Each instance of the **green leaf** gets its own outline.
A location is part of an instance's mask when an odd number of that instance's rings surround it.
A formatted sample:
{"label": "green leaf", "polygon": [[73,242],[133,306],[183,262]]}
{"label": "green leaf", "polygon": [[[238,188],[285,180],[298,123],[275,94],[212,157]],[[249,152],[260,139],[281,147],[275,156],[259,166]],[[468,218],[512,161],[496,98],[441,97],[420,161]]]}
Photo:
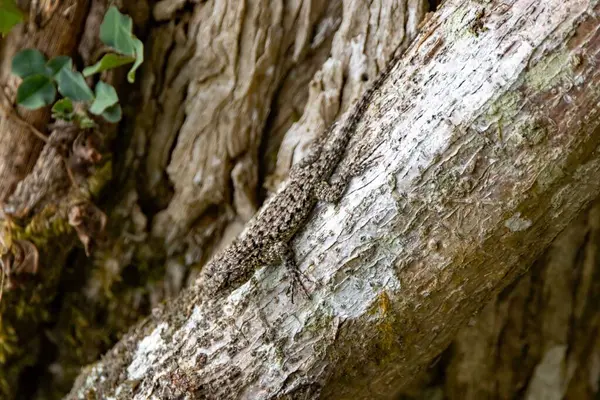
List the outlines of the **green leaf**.
{"label": "green leaf", "polygon": [[38,49],[24,49],[19,52],[13,57],[12,64],[12,73],[24,79],[30,76],[40,74],[44,75],[47,74],[46,65],[46,58]]}
{"label": "green leaf", "polygon": [[54,113],[61,114],[69,114],[73,113],[74,110],[73,105],[71,99],[65,98],[62,99],[56,102],[52,108],[52,112]]}
{"label": "green leaf", "polygon": [[96,126],[96,123],[84,112],[80,113],[76,113],[75,117],[80,128],[85,129],[92,128]]}
{"label": "green leaf", "polygon": [[92,114],[99,115],[103,114],[106,109],[118,103],[118,96],[114,87],[109,84],[99,81],[96,86],[95,91],[95,99],[91,106],[89,110]]}
{"label": "green leaf", "polygon": [[136,61],[129,72],[127,76],[128,81],[132,84],[135,80],[135,73],[144,60],[144,46],[142,41],[137,38],[134,38],[134,42],[135,50]]}
{"label": "green leaf", "polygon": [[69,122],[73,120],[73,113],[63,113],[57,112],[59,113],[52,113],[52,118],[59,120],[69,121]]}
{"label": "green leaf", "polygon": [[0,0],[0,37],[8,34],[11,29],[17,24],[23,21],[23,14],[19,8],[16,5],[14,0]]}
{"label": "green leaf", "polygon": [[113,123],[119,122],[122,116],[122,110],[119,104],[116,104],[106,109],[102,115],[106,121]]}
{"label": "green leaf", "polygon": [[29,76],[23,80],[17,91],[17,104],[18,104],[28,109],[37,109],[53,103],[56,95],[56,90],[53,82],[49,77],[39,74],[35,75]]}
{"label": "green leaf", "polygon": [[51,59],[46,65],[49,72],[52,77],[56,77],[56,76],[61,69],[65,68],[72,69],[73,62],[71,58],[67,56],[58,56]]}
{"label": "green leaf", "polygon": [[[127,15],[121,14],[115,6],[111,6],[106,13],[100,28],[100,38],[104,44],[113,48],[118,52],[126,56],[135,57],[135,62],[128,74],[128,82],[133,83],[135,79],[135,73],[144,60],[144,46],[142,42],[132,34],[133,23],[131,18]],[[83,75],[88,76],[92,74],[110,68],[108,67],[101,67],[102,62],[109,56],[107,55],[98,63],[91,67],[86,68]],[[123,62],[110,67],[112,68],[128,63]],[[124,61],[124,57],[118,61]],[[134,61],[130,59],[128,62]]]}
{"label": "green leaf", "polygon": [[91,66],[87,67],[83,70],[83,75],[87,77],[100,72],[111,69],[116,68],[123,65],[128,64],[137,60],[132,56],[127,56],[110,53],[103,56],[101,60],[95,64]]}
{"label": "green leaf", "polygon": [[92,91],[87,85],[83,76],[80,72],[73,71],[69,69],[64,68],[59,71],[56,77],[59,92],[65,97],[67,97],[74,101],[91,101],[95,99]]}
{"label": "green leaf", "polygon": [[100,28],[100,38],[104,44],[113,48],[122,54],[133,56],[135,53],[135,48],[132,31],[133,23],[131,17],[120,13],[116,6],[111,6],[106,13]]}

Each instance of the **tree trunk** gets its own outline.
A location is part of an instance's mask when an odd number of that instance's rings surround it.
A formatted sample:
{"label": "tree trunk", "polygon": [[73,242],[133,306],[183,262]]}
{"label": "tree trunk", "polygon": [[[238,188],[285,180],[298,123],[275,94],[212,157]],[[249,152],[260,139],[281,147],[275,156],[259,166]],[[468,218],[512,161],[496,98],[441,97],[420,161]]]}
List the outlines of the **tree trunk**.
{"label": "tree trunk", "polygon": [[[269,192],[274,192],[314,139],[345,112],[383,69],[397,47],[401,52],[414,37],[427,5],[418,0],[300,2],[194,2],[163,0],[151,6],[140,0],[119,5],[133,17],[137,36],[145,37],[146,58],[138,85],[126,86],[122,70],[107,76],[120,91],[126,117],[116,136],[114,127],[102,126],[105,160],[93,168],[82,187],[71,187],[59,159],[42,147],[25,125],[5,117],[0,123],[2,131],[19,128],[18,139],[0,142],[4,165],[16,164],[25,150],[28,163],[3,179],[5,211],[12,212],[8,235],[34,243],[40,253],[39,272],[5,294],[1,304],[1,384],[6,398],[58,398],[69,389],[80,366],[96,360],[138,319],[189,284],[191,288],[131,331],[103,360],[83,371],[68,398],[273,398],[277,397],[386,398],[402,391],[420,397],[433,388],[451,397],[572,396],[596,392],[597,318],[593,305],[597,283],[593,254],[559,266],[564,275],[576,264],[582,276],[563,288],[580,292],[556,318],[552,304],[541,303],[537,312],[524,298],[536,298],[540,286],[555,288],[555,275],[536,280],[529,275],[497,295],[530,265],[552,239],[598,192],[598,118],[595,65],[598,58],[598,1],[537,2],[523,0],[489,3],[449,1],[429,22],[385,82],[359,124],[348,159],[365,156],[373,161],[364,175],[354,180],[339,206],[321,204],[293,242],[311,297],[289,300],[289,283],[281,267],[265,267],[229,297],[195,301],[202,291],[194,282],[201,265],[239,234]],[[97,28],[108,3],[97,0],[72,2],[78,11],[68,27],[40,11],[40,21],[52,21],[68,31],[61,54],[76,52],[88,66],[98,52]],[[84,232],[68,224],[68,212],[75,204],[109,220],[105,231]],[[26,35],[16,31],[2,45],[2,79],[11,97],[10,59]],[[593,222],[584,229],[580,218],[553,246],[572,240],[573,250],[593,241]],[[525,313],[548,316],[540,336],[514,333]],[[462,329],[435,369],[426,369],[467,321],[475,327]],[[33,118],[19,110],[21,117],[44,132],[50,114]],[[53,195],[23,196],[41,180]],[[74,247],[76,237],[90,241],[91,257]],[[504,363],[474,364],[502,351]],[[538,260],[531,273],[538,277],[549,266]],[[44,30],[53,23],[40,23],[40,37],[61,37]],[[560,335],[568,314],[572,333]],[[520,345],[503,352],[502,345],[518,339]],[[471,315],[493,299],[477,320]],[[51,55],[53,48],[31,42]]]}
{"label": "tree trunk", "polygon": [[[555,240],[548,252],[533,265],[532,270],[508,291],[503,293],[485,308],[473,327],[461,330],[452,349],[452,360],[448,365],[447,383],[449,398],[509,398],[521,395],[529,399],[592,399],[599,393],[600,375],[598,364],[600,357],[600,325],[598,309],[600,290],[598,240],[600,217],[600,209],[597,203],[592,209],[584,213]],[[497,360],[493,364],[476,360]]]}

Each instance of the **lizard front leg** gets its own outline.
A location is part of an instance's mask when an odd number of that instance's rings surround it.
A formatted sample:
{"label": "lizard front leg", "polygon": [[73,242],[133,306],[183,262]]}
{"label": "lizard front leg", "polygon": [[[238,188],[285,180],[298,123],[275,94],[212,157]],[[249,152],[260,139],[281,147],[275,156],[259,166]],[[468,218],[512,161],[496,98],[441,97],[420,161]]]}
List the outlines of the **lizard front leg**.
{"label": "lizard front leg", "polygon": [[266,255],[271,262],[282,261],[291,282],[291,300],[294,301],[294,295],[298,287],[300,287],[302,291],[307,298],[311,298],[308,292],[302,281],[302,274],[297,265],[295,255],[289,243],[282,241],[276,243],[268,250]]}
{"label": "lizard front leg", "polygon": [[315,188],[315,196],[318,200],[336,204],[340,201],[346,189],[351,178],[362,174],[367,167],[367,165],[362,163],[353,163],[350,165],[346,164],[341,170],[336,180],[332,183],[325,181],[318,182]]}
{"label": "lizard front leg", "polygon": [[352,178],[363,174],[367,169],[373,165],[374,160],[369,161],[364,158],[367,150],[367,145],[361,145],[355,152],[354,157],[345,159],[339,167],[339,172],[333,182],[332,184],[324,180],[317,183],[314,192],[315,197],[321,201],[336,204],[340,201],[349,183]]}

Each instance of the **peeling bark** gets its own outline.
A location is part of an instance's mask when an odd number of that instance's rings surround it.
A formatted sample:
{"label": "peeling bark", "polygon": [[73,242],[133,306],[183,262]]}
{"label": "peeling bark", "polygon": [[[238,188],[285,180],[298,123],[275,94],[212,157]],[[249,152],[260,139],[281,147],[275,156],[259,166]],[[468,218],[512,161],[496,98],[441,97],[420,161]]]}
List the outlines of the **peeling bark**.
{"label": "peeling bark", "polygon": [[[304,273],[311,281],[311,298],[290,303],[286,293],[289,284],[280,268],[264,268],[231,296],[198,303],[201,288],[193,287],[131,331],[109,354],[82,373],[68,398],[173,398],[180,397],[241,398],[313,397],[334,398],[386,398],[394,395],[433,360],[449,343],[459,328],[493,296],[515,279],[586,204],[598,196],[600,125],[597,64],[600,39],[597,1],[558,1],[466,2],[450,0],[429,21],[367,111],[356,131],[357,142],[373,144],[372,160],[377,160],[363,176],[354,180],[339,207],[319,205],[311,221],[293,243]],[[175,154],[187,154],[194,146],[180,133]],[[236,140],[225,149],[242,160],[254,154],[235,152],[244,147]],[[202,200],[195,198],[184,219],[207,207]],[[173,181],[191,172],[188,167],[176,172],[172,166],[168,170]],[[186,189],[177,189],[167,209],[182,201]],[[242,131],[254,132],[256,120],[250,120]],[[182,133],[193,126],[186,119]]]}

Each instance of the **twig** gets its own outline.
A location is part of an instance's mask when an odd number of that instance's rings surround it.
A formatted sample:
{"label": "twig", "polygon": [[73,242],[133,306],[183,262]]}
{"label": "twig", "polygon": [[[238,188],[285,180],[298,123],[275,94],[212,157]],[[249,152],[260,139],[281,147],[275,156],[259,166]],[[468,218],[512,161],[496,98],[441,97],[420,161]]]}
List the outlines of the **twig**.
{"label": "twig", "polygon": [[68,176],[70,180],[72,185],[77,188],[79,186],[75,179],[72,171],[68,163],[68,162],[67,158],[61,155],[60,156],[62,159]]}
{"label": "twig", "polygon": [[0,102],[0,110],[5,118],[11,119],[32,133],[39,139],[48,144],[48,137],[42,133],[36,128],[31,124],[24,120],[17,114],[12,106],[8,106],[4,103],[9,102],[3,90],[0,90],[4,101]]}
{"label": "twig", "polygon": [[[0,291],[0,303],[1,303],[3,295],[6,273],[4,269],[4,265],[3,264],[1,274]],[[0,317],[0,322],[1,320],[1,315]]]}

